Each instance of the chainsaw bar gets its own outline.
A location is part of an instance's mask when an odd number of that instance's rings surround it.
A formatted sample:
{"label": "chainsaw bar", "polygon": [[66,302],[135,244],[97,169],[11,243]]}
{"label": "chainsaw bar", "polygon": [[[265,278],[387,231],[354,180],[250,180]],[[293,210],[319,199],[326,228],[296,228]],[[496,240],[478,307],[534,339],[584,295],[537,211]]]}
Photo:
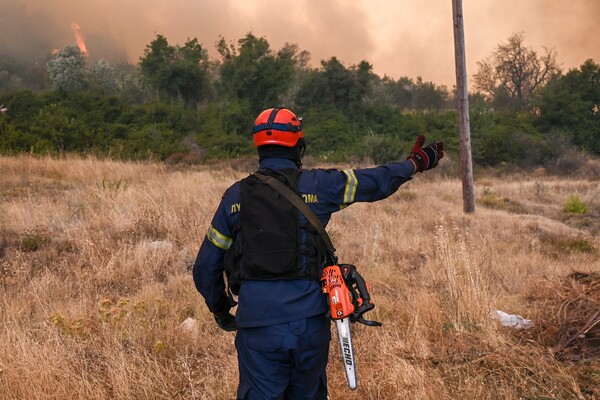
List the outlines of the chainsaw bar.
{"label": "chainsaw bar", "polygon": [[357,388],[357,375],[355,365],[355,357],[350,326],[350,318],[344,318],[342,319],[336,319],[335,321],[340,347],[342,359],[345,369],[347,381],[349,388],[353,390]]}

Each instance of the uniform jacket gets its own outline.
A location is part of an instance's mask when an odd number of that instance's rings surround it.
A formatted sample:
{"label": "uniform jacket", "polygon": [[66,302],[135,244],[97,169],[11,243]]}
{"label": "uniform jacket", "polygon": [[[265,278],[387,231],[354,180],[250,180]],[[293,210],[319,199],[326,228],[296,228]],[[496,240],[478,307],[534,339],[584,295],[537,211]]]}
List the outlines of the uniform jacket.
{"label": "uniform jacket", "polygon": [[[330,169],[303,170],[298,185],[299,194],[326,227],[332,214],[356,202],[371,202],[385,199],[398,190],[401,185],[411,179],[415,168],[411,161],[401,161],[372,168],[340,170]],[[264,326],[288,322],[321,314],[327,312],[326,296],[321,293],[321,285],[317,281],[305,279],[295,280],[243,281],[239,292],[236,319],[238,326],[242,328]],[[225,252],[235,240],[234,227],[239,226],[240,210],[243,206],[240,202],[240,185],[237,181],[224,194],[198,253],[193,269],[193,277],[197,290],[202,294],[210,311],[215,313],[229,310],[225,289],[223,260]],[[264,158],[260,164],[260,169],[272,169],[297,168],[293,161],[281,158]]]}

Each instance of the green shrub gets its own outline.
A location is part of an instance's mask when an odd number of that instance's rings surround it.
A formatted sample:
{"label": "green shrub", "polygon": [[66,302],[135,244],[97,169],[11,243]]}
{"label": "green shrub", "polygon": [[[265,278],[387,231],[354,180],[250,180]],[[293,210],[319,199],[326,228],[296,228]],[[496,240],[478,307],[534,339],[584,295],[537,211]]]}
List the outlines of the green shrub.
{"label": "green shrub", "polygon": [[406,149],[411,147],[395,137],[375,134],[368,134],[363,137],[359,150],[355,151],[359,154],[361,149],[365,158],[368,158],[377,164],[381,164],[399,160],[402,156],[407,154]]}
{"label": "green shrub", "polygon": [[564,206],[563,210],[568,213],[579,214],[587,214],[589,211],[587,204],[581,200],[577,194],[576,194],[569,197]]}
{"label": "green shrub", "polygon": [[303,129],[306,140],[306,153],[313,156],[323,157],[331,161],[342,161],[358,138],[348,117],[338,110],[333,108],[321,109],[315,109],[306,110],[303,114],[305,125]]}

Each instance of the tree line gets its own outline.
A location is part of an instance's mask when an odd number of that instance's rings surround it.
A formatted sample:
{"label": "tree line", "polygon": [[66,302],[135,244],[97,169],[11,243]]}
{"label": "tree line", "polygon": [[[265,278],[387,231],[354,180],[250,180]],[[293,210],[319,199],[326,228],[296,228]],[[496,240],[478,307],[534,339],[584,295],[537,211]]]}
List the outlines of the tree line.
{"label": "tree line", "polygon": [[[49,57],[44,67],[26,65],[0,55],[0,102],[7,110],[0,114],[0,151],[9,154],[24,152],[44,153],[67,152],[93,153],[128,159],[178,157],[196,161],[252,153],[251,128],[254,118],[261,110],[277,105],[287,106],[304,118],[308,155],[334,162],[352,159],[369,159],[375,162],[396,160],[407,152],[415,136],[421,133],[446,142],[450,153],[458,153],[457,124],[453,89],[417,78],[377,76],[368,60],[348,67],[335,57],[323,60],[315,67],[310,65],[310,53],[293,44],[286,44],[278,50],[272,49],[266,38],[248,34],[235,42],[228,42],[221,36],[215,45],[218,55],[212,58],[197,38],[189,39],[182,45],[171,44],[165,36],[158,34],[146,47],[137,65],[111,65],[103,60],[91,63],[76,45],[69,45]],[[600,66],[592,60],[565,73],[561,71],[554,51],[545,48],[542,54],[526,46],[524,34],[512,34],[487,59],[479,61],[470,98],[473,159],[476,164],[490,166],[505,164],[527,167],[542,165],[561,170],[572,168],[587,157],[600,155]]]}

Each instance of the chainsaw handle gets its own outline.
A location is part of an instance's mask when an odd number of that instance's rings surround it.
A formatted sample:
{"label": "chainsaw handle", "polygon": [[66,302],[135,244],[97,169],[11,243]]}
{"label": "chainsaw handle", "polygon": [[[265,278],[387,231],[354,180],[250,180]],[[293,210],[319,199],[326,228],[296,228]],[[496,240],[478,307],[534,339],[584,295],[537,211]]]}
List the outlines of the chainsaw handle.
{"label": "chainsaw handle", "polygon": [[[367,284],[363,277],[358,273],[355,266],[350,264],[341,264],[340,267],[342,271],[344,279],[349,287],[354,301],[358,306],[351,316],[351,322],[359,322],[369,326],[382,326],[382,323],[375,321],[365,320],[362,315],[368,311],[372,310],[375,306],[371,300]],[[362,301],[358,301],[359,298]]]}
{"label": "chainsaw handle", "polygon": [[378,321],[368,320],[365,319],[361,316],[357,318],[356,321],[357,322],[364,324],[368,326],[381,326],[384,324]]}

